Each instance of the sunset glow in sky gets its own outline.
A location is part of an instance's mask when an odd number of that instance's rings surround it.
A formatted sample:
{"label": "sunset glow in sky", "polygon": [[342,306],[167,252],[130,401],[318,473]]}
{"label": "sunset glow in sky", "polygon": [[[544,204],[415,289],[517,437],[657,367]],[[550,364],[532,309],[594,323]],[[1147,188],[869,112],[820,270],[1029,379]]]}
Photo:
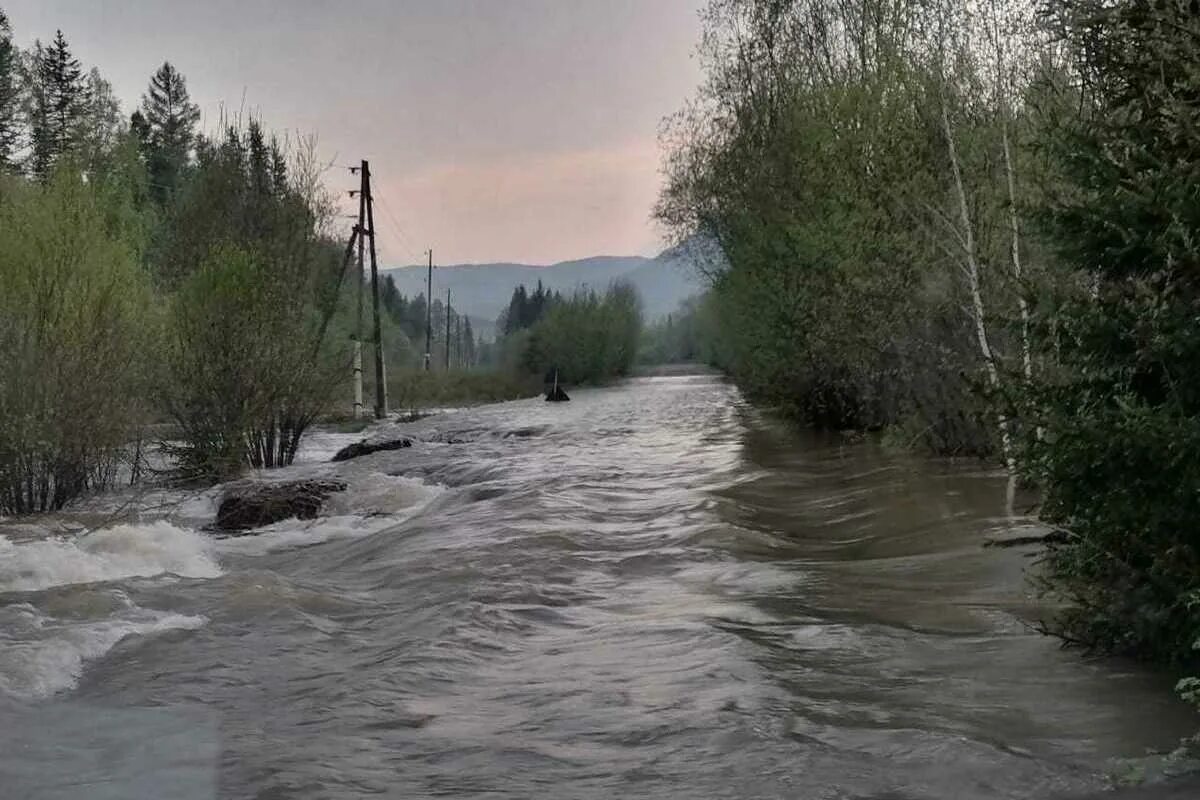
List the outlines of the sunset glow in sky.
{"label": "sunset glow in sky", "polygon": [[[193,100],[203,108],[205,129],[213,130],[224,111],[254,114],[274,130],[318,134],[322,155],[340,165],[370,158],[383,213],[377,214],[383,260],[389,265],[415,262],[432,245],[437,262],[512,261],[544,263],[599,254],[651,254],[661,249],[660,232],[648,216],[660,184],[657,134],[661,119],[679,109],[701,79],[693,54],[699,33],[698,0],[358,0],[336,3],[311,0],[2,0],[20,45],[49,40],[60,27],[85,67],[97,66],[121,98],[126,114],[135,107],[154,68],[168,59],[186,75]],[[356,179],[336,167],[326,175],[330,188],[349,189]]]}

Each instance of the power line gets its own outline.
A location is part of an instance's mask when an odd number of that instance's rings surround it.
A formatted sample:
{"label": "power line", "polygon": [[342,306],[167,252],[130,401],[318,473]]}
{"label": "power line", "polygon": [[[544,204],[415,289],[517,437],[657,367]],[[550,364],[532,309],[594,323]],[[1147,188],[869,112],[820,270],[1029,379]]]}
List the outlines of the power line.
{"label": "power line", "polygon": [[390,205],[382,195],[376,193],[375,198],[385,213],[400,240],[407,249],[409,255],[413,257],[413,263],[416,264],[422,260],[421,256],[416,255],[417,250],[410,239],[405,234],[403,228],[392,211]]}

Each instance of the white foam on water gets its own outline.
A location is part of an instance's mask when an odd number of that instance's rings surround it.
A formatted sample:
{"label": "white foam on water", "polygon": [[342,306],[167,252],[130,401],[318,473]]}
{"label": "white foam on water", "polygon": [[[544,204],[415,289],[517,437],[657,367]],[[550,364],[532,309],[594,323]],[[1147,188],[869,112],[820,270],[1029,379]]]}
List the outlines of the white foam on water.
{"label": "white foam on water", "polygon": [[305,436],[302,440],[295,459],[295,465],[329,462],[337,452],[348,445],[361,440],[369,436],[370,430],[366,430],[356,433],[344,433],[332,431],[314,431]]}
{"label": "white foam on water", "polygon": [[219,540],[217,546],[220,552],[255,556],[279,550],[311,545],[333,540],[359,538],[383,530],[415,515],[446,490],[444,486],[427,484],[419,479],[375,473],[352,477],[347,490],[330,495],[320,516],[313,520],[289,519],[252,531],[248,534]]}
{"label": "white foam on water", "polygon": [[16,604],[0,609],[0,691],[17,697],[36,699],[48,697],[76,686],[87,662],[102,657],[125,638],[136,635],[147,636],[174,630],[193,630],[208,622],[204,617],[146,610],[130,605],[120,618],[86,622],[62,621],[45,615],[29,604]]}
{"label": "white foam on water", "polygon": [[59,537],[16,543],[0,535],[0,593],[15,591],[37,591],[64,585],[101,582],[168,574],[194,578],[214,578],[222,573],[215,559],[212,542],[207,536],[161,521],[151,523],[118,525],[73,538]]}

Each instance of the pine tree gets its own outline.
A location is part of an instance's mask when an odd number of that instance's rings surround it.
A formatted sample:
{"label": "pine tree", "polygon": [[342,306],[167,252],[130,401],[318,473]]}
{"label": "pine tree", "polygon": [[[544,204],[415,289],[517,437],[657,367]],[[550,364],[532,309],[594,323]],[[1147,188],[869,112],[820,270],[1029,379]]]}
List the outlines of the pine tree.
{"label": "pine tree", "polygon": [[170,62],[165,62],[152,76],[147,92],[142,97],[140,116],[144,123],[146,155],[152,182],[156,185],[156,196],[162,201],[177,187],[195,141],[195,130],[200,114],[198,106],[191,102],[183,75]]}
{"label": "pine tree", "polygon": [[272,172],[271,154],[265,140],[261,126],[258,122],[252,120],[249,125],[247,135],[247,147],[249,159],[249,170],[250,186],[255,196],[262,198],[271,194]]}
{"label": "pine tree", "polygon": [[505,319],[504,331],[506,335],[528,327],[529,309],[529,302],[527,292],[523,283],[514,290]]}
{"label": "pine tree", "polygon": [[74,58],[60,29],[51,44],[46,48],[36,41],[32,61],[30,111],[30,127],[33,149],[31,166],[34,175],[40,179],[46,179],[63,156],[72,151],[79,139],[82,121],[89,105],[88,87],[79,61]]}
{"label": "pine tree", "polygon": [[385,276],[383,288],[381,295],[381,301],[384,308],[398,324],[403,318],[403,312],[404,298],[399,292],[394,280],[393,276],[389,274]]}
{"label": "pine tree", "polygon": [[15,160],[20,138],[20,85],[18,80],[19,54],[12,40],[12,30],[6,15],[0,9],[0,171],[16,171],[17,167]]}
{"label": "pine tree", "polygon": [[288,167],[284,150],[274,134],[271,138],[269,150],[272,190],[275,196],[281,196],[288,190]]}
{"label": "pine tree", "polygon": [[136,110],[131,114],[129,123],[131,131],[136,138],[143,153],[148,153],[150,146],[150,127],[148,122],[140,110]]}

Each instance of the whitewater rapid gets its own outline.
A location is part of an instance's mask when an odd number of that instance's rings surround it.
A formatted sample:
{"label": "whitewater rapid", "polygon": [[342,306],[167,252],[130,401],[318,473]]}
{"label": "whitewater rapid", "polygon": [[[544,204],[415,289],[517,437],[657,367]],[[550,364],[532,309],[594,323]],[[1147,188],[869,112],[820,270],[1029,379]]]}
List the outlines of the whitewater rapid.
{"label": "whitewater rapid", "polygon": [[[345,469],[349,488],[332,496],[316,520],[284,520],[244,536],[223,537],[204,530],[215,514],[221,487],[195,492],[149,491],[131,501],[128,493],[93,498],[63,513],[42,519],[0,520],[0,694],[21,701],[42,700],[75,688],[89,666],[119,646],[177,631],[193,631],[209,623],[205,615],[141,606],[129,597],[129,588],[151,589],[186,581],[214,581],[226,574],[223,562],[236,558],[252,558],[328,542],[366,537],[417,513],[444,492],[444,487],[417,479],[352,467]],[[326,462],[336,450],[358,436],[319,432],[294,468],[252,476],[273,481],[334,471]],[[77,521],[117,509],[134,517],[166,513],[168,517],[85,528]]]}
{"label": "whitewater rapid", "polygon": [[749,407],[719,376],[669,376],[571,392],[570,404],[527,400],[455,412],[381,430],[413,438],[414,446],[332,464],[329,457],[357,436],[328,432],[311,436],[294,467],[250,476],[261,481],[334,477],[347,483],[314,520],[280,522],[243,538],[209,534],[219,491],[114,493],[55,516],[0,527],[0,799],[172,800],[547,797],[575,800],[705,798],[999,800],[1058,797],[1097,789],[1110,759],[1171,747],[1196,728],[1194,713],[1173,696],[1171,677],[1119,662],[1084,659],[1029,629],[1044,609],[1022,580],[1028,553],[980,544],[1035,523],[1015,511],[1004,476],[977,463],[933,460],[783,428]]}

